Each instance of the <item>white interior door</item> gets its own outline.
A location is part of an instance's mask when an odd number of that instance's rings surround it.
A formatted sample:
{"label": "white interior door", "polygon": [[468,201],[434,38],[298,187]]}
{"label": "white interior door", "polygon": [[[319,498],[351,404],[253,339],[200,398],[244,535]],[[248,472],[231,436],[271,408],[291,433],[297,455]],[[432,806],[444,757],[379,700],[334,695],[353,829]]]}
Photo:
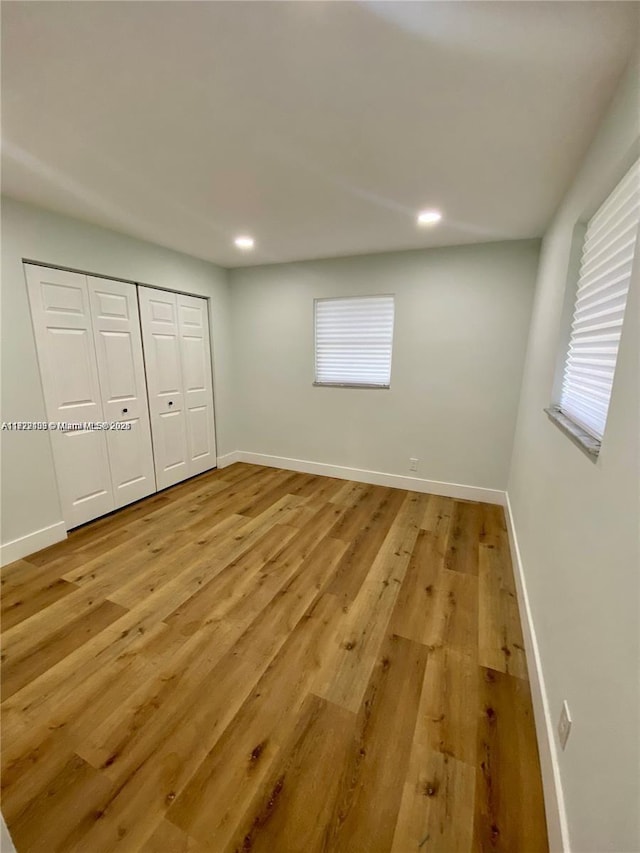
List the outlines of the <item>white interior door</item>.
{"label": "white interior door", "polygon": [[109,430],[106,434],[115,506],[121,507],[156,491],[155,476],[136,286],[129,283],[94,277],[87,277],[100,387],[105,421],[131,425],[129,430]]}
{"label": "white interior door", "polygon": [[215,467],[217,463],[216,452],[212,382],[208,315],[206,299],[181,294],[177,294],[178,314],[187,439],[187,444],[190,476]]}
{"label": "white interior door", "polygon": [[157,485],[159,489],[168,487],[190,476],[181,363],[179,326],[176,294],[147,287],[138,287],[142,335],[143,339]]}
{"label": "white interior door", "polygon": [[[104,421],[91,320],[86,275],[25,264],[26,275],[36,342],[42,378],[48,421],[79,424]],[[64,519],[68,529],[111,511],[115,506],[110,474],[106,432],[83,427],[78,429],[69,428],[50,431]]]}

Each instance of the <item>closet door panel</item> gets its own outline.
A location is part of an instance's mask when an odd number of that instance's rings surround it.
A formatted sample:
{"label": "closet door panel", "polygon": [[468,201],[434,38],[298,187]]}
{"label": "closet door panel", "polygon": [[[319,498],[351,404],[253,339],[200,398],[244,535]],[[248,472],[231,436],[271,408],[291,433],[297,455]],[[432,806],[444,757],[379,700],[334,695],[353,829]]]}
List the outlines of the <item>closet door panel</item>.
{"label": "closet door panel", "polygon": [[[92,328],[86,276],[77,273],[24,264],[48,421],[81,424],[104,421]],[[65,523],[69,529],[113,510],[115,505],[111,481],[105,431],[82,427],[78,429],[69,427],[50,431],[53,452]]]}
{"label": "closet door panel", "polygon": [[167,405],[170,401],[174,408],[180,404],[180,409],[182,402],[182,381],[181,377],[179,343],[176,333],[154,332],[152,339],[153,357],[157,374],[157,394]]}
{"label": "closet door panel", "polygon": [[88,283],[99,377],[106,421],[120,422],[130,425],[129,430],[108,430],[107,440],[115,504],[120,507],[153,493],[156,489],[149,414],[136,286],[132,284],[88,276]]}
{"label": "closet door panel", "polygon": [[[186,463],[186,448],[187,442],[186,438],[184,413],[179,410],[160,411],[157,418],[160,425],[161,454],[165,471],[175,472],[182,468],[182,478],[189,476]],[[172,482],[178,482],[178,479],[172,480]]]}
{"label": "closet door panel", "polygon": [[58,475],[64,517],[68,529],[91,520],[112,511],[115,506],[109,474],[109,461],[105,435],[102,431],[102,440],[96,440],[99,432],[83,430],[58,432],[52,433],[56,471]]}
{"label": "closet door panel", "polygon": [[147,287],[139,286],[138,291],[145,359],[157,484],[159,489],[168,487],[190,476],[182,374],[177,299],[175,294]]}
{"label": "closet door panel", "polygon": [[184,388],[190,474],[194,475],[215,467],[217,463],[216,451],[210,345],[207,303],[206,299],[179,294],[177,296],[182,366]]}

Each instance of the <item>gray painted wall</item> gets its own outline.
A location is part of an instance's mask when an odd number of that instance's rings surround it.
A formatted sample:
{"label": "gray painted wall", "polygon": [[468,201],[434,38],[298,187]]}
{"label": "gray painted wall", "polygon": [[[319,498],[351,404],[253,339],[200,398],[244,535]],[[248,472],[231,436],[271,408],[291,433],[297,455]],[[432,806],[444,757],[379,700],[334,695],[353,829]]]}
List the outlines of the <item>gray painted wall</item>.
{"label": "gray painted wall", "polygon": [[592,213],[640,152],[640,76],[638,62],[629,72],[586,160],[544,239],[508,490],[514,516],[554,729],[564,700],[568,700],[574,723],[565,752],[558,752],[572,850],[585,853],[640,851],[640,763],[638,722],[640,718],[639,637],[640,564],[639,541],[639,361],[638,338],[640,267],[637,248],[632,289],[627,308],[609,415],[600,456],[595,464],[547,419],[542,409],[550,404],[558,352],[566,338],[566,292],[570,301],[576,285],[575,275],[569,275],[572,236],[577,220]]}
{"label": "gray painted wall", "polygon": [[9,833],[3,816],[0,815],[0,853],[16,853],[16,851]]}
{"label": "gray painted wall", "polygon": [[[210,263],[3,197],[2,202],[2,420],[46,420],[45,409],[22,263],[24,258],[210,297],[212,301],[212,330],[216,424],[219,454],[234,450],[228,334],[230,305],[226,272]],[[2,432],[2,542],[6,543],[58,522],[62,519],[49,437],[46,433]]]}
{"label": "gray painted wall", "polygon": [[[238,449],[248,451],[409,476],[409,456],[420,459],[416,477],[501,490],[506,487],[539,250],[538,241],[509,242],[238,269],[231,271],[234,384]],[[376,294],[395,293],[396,305],[391,390],[314,388],[313,298],[319,297]]]}

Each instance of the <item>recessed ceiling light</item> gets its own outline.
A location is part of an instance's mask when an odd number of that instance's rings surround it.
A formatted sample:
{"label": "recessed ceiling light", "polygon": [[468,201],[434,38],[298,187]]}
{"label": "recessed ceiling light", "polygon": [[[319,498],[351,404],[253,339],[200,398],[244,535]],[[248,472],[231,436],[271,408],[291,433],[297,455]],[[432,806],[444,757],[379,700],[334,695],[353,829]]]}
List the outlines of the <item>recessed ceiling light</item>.
{"label": "recessed ceiling light", "polygon": [[234,242],[237,247],[242,250],[250,250],[254,248],[254,239],[249,236],[239,236],[235,238]]}
{"label": "recessed ceiling light", "polygon": [[442,218],[442,214],[436,210],[432,209],[421,211],[418,215],[418,224],[423,225],[432,225],[438,223]]}

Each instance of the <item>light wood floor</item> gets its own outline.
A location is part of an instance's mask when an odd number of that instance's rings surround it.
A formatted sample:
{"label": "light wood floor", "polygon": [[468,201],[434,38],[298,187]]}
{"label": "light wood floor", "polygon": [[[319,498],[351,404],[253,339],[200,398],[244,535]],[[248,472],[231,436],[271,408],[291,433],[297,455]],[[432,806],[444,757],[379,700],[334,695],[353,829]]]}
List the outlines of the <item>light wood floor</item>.
{"label": "light wood floor", "polygon": [[498,507],[240,464],[192,480],[74,532],[66,541],[7,567],[2,573],[3,811],[19,853],[62,851],[172,853],[233,851],[361,853],[463,853],[470,850],[534,853],[547,850],[539,765],[525,660],[503,513]]}

